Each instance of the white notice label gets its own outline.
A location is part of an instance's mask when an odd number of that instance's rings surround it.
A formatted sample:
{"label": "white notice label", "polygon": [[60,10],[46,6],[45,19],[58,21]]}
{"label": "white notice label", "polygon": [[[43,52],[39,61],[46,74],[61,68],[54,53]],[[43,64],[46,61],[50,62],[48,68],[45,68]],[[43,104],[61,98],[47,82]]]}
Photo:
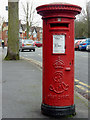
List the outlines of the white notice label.
{"label": "white notice label", "polygon": [[53,53],[65,53],[65,35],[53,35]]}

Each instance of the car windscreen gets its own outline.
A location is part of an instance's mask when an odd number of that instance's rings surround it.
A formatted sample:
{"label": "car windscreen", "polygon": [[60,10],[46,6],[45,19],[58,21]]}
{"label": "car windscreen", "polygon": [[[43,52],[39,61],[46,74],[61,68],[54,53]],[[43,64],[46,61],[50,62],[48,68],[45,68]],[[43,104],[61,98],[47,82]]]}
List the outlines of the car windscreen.
{"label": "car windscreen", "polygon": [[27,39],[22,42],[24,43],[28,43],[33,44],[33,40],[27,40]]}
{"label": "car windscreen", "polygon": [[87,41],[86,39],[84,40],[82,40],[81,43],[83,43]]}

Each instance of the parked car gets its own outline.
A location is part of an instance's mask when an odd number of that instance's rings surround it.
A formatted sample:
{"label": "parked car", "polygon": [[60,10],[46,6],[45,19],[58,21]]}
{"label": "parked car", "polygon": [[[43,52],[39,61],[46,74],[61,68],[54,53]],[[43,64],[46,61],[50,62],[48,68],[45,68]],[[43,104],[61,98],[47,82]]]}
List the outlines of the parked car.
{"label": "parked car", "polygon": [[90,45],[87,45],[86,50],[89,51],[90,51]]}
{"label": "parked car", "polygon": [[79,45],[82,40],[75,40],[75,50],[79,50]]}
{"label": "parked car", "polygon": [[35,46],[32,44],[34,43],[33,40],[27,39],[20,39],[19,44],[19,50],[22,51],[27,50],[31,51],[31,50],[35,51]]}
{"label": "parked car", "polygon": [[35,41],[34,44],[34,46],[38,47],[42,47],[42,43],[39,41]]}
{"label": "parked car", "polygon": [[87,46],[90,45],[90,38],[86,38],[86,40],[81,42],[79,46],[79,50],[86,50]]}

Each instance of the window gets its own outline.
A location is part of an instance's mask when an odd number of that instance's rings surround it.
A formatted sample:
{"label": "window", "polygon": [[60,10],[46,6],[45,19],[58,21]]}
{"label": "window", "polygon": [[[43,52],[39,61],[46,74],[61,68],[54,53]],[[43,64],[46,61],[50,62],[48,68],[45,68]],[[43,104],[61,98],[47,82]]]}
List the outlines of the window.
{"label": "window", "polygon": [[6,31],[6,35],[8,35],[8,31]]}

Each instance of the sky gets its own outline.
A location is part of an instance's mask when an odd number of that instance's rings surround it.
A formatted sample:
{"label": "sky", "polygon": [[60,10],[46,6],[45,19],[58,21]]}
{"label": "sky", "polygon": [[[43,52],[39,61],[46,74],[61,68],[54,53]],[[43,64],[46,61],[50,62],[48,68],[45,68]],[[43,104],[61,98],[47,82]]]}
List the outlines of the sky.
{"label": "sky", "polygon": [[[77,5],[81,6],[83,9],[86,9],[86,2],[90,1],[90,0],[33,0],[33,4],[34,8],[36,8],[36,7],[41,5],[50,3],[55,2],[65,2]],[[8,20],[8,11],[6,11],[5,6],[8,6],[8,0],[0,0],[0,15],[2,18],[3,16],[6,21]],[[27,1],[31,2],[32,0],[19,0],[19,19],[22,19],[24,15],[22,8],[21,2],[22,3],[25,5],[26,1]],[[39,15],[37,16],[40,18],[41,18]]]}

